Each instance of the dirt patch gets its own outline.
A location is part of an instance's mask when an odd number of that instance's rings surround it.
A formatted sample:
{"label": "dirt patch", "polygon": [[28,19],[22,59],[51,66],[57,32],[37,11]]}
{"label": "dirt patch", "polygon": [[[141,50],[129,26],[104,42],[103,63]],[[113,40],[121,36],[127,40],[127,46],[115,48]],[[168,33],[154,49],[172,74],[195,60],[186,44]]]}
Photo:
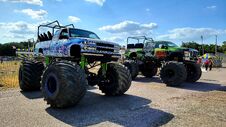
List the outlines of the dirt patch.
{"label": "dirt patch", "polygon": [[173,101],[183,100],[183,103],[174,108],[177,108],[174,113],[175,117],[172,121],[165,125],[166,126],[226,126],[226,114],[225,110],[226,104],[226,92],[218,91],[211,91],[213,92],[195,94],[185,97],[181,97],[169,98]]}

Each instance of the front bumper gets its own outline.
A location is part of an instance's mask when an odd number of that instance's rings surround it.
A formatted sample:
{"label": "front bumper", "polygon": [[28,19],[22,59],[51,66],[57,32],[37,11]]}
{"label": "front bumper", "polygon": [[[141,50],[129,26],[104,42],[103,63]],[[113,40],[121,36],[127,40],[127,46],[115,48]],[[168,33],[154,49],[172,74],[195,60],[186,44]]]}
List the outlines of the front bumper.
{"label": "front bumper", "polygon": [[110,52],[99,51],[93,50],[81,50],[81,54],[85,56],[95,56],[93,57],[98,56],[102,56],[102,57],[106,56],[110,56],[114,58],[119,58],[122,56],[118,53]]}

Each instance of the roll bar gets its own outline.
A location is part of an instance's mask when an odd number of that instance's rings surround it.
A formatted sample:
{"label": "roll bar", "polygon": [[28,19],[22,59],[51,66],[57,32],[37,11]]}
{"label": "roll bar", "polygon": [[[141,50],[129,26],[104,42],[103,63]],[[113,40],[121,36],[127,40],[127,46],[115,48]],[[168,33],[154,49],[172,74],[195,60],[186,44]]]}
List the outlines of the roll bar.
{"label": "roll bar", "polygon": [[130,39],[134,39],[138,41],[139,44],[140,39],[143,39],[143,43],[145,43],[145,40],[149,40],[153,41],[153,39],[145,36],[134,36],[132,37],[128,37],[127,40],[127,45],[129,40]]}
{"label": "roll bar", "polygon": [[52,28],[52,35],[54,35],[55,29],[60,29],[70,27],[75,28],[73,24],[69,24],[64,26],[61,26],[59,22],[58,21],[58,20],[45,24],[42,24],[38,26],[38,29],[37,36],[39,36],[40,30],[41,27]]}

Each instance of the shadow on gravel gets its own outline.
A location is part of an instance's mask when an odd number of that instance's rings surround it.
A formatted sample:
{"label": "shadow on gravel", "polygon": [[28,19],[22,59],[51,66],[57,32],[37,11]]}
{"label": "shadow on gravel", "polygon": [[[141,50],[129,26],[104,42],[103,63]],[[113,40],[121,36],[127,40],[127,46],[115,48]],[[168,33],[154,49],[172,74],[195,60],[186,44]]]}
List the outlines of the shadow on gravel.
{"label": "shadow on gravel", "polygon": [[[24,95],[26,98],[31,99],[38,99],[43,97],[43,96],[41,91],[34,91],[28,92],[20,91],[22,95]],[[90,86],[89,85],[88,90],[93,90],[98,88],[91,86]]]}
{"label": "shadow on gravel", "polygon": [[136,77],[133,81],[137,82],[146,83],[156,82],[157,83],[162,83],[162,82],[159,77],[156,76],[151,78],[141,77]]}
{"label": "shadow on gravel", "polygon": [[40,91],[36,91],[28,92],[20,91],[22,95],[24,95],[26,98],[31,99],[38,99],[43,97],[42,92]]}
{"label": "shadow on gravel", "polygon": [[193,83],[185,83],[181,86],[177,88],[192,90],[204,92],[207,92],[217,90],[222,91],[226,90],[226,86],[222,86],[222,84],[212,83],[200,82],[197,82]]}
{"label": "shadow on gravel", "polygon": [[87,92],[87,94],[77,106],[67,109],[54,109],[49,107],[46,110],[50,115],[63,122],[72,126],[84,126],[93,125],[104,122],[108,122],[119,125],[124,126],[136,127],[141,126],[158,126],[163,125],[169,122],[169,121],[175,116],[171,114],[157,109],[153,109],[148,106],[152,102],[144,98],[139,97],[130,95],[126,95],[118,97],[109,97],[98,94],[91,92]]}

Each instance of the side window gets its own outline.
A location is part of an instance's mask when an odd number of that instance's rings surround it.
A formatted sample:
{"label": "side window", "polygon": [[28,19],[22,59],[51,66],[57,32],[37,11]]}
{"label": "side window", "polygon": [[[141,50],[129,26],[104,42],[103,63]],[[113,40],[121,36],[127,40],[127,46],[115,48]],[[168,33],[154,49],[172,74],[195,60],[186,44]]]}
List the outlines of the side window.
{"label": "side window", "polygon": [[61,32],[59,39],[68,39],[69,37],[69,35],[67,29],[63,29]]}
{"label": "side window", "polygon": [[162,48],[168,45],[161,43],[158,44],[156,44],[155,48]]}
{"label": "side window", "polygon": [[58,40],[59,34],[60,34],[60,30],[58,30],[54,33],[53,40]]}
{"label": "side window", "polygon": [[164,46],[163,44],[159,44],[158,48],[160,48]]}

